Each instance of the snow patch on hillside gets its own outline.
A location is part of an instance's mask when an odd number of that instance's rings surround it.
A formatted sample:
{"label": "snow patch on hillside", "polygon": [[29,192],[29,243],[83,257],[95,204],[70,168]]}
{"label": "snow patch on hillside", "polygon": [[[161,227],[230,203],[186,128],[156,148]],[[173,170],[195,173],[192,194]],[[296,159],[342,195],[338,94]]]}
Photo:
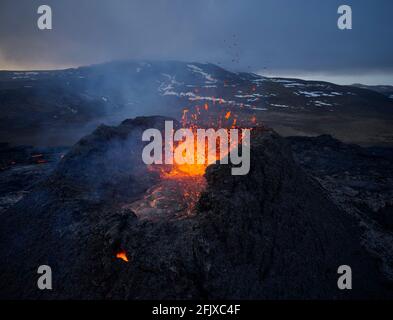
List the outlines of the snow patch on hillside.
{"label": "snow patch on hillside", "polygon": [[177,85],[181,85],[181,83],[177,82],[174,76],[172,76],[168,74],[163,73],[162,76],[163,76],[167,79],[163,81],[158,88],[158,90],[163,96],[170,95],[177,95],[177,92],[174,91],[175,86]]}
{"label": "snow patch on hillside", "polygon": [[292,108],[290,106],[282,104],[270,104],[270,106],[282,108]]}
{"label": "snow patch on hillside", "polygon": [[201,75],[205,78],[207,83],[215,83],[218,81],[212,77],[213,76],[205,72],[200,68],[199,67],[192,64],[188,64],[187,67],[193,72]]}
{"label": "snow patch on hillside", "polygon": [[309,98],[320,97],[331,97],[342,96],[342,93],[336,92],[325,93],[321,91],[304,91],[300,90],[295,94],[299,95],[303,95]]}
{"label": "snow patch on hillside", "polygon": [[316,106],[333,106],[333,104],[328,103],[321,101],[316,101],[314,102]]}

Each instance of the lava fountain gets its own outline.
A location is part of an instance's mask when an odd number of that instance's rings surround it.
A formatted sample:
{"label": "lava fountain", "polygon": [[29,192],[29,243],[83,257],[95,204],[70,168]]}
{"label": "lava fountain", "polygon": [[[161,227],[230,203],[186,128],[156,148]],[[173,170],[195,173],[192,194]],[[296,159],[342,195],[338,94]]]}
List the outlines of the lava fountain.
{"label": "lava fountain", "polygon": [[[141,219],[153,220],[166,219],[180,219],[189,217],[195,214],[195,207],[199,200],[202,193],[206,187],[206,181],[204,175],[208,166],[218,161],[227,156],[232,149],[238,146],[242,139],[242,135],[236,139],[228,139],[231,129],[237,129],[238,118],[232,111],[222,110],[213,112],[207,103],[203,107],[197,106],[191,111],[188,107],[183,110],[181,121],[182,127],[190,130],[193,134],[193,139],[187,139],[177,142],[172,145],[172,151],[174,155],[178,154],[185,158],[191,149],[192,161],[188,161],[181,163],[174,161],[173,164],[155,164],[149,165],[149,170],[160,173],[160,182],[148,190],[143,198],[133,203],[129,207]],[[198,129],[215,128],[224,131],[227,141],[218,136],[213,143],[207,138],[202,140],[198,138]]]}

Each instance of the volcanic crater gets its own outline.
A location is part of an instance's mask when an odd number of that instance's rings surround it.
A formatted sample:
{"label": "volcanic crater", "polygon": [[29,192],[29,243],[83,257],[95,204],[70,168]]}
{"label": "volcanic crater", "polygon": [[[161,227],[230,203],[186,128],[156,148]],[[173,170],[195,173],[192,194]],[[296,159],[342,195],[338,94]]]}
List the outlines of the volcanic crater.
{"label": "volcanic crater", "polygon": [[[0,225],[0,254],[4,262],[1,266],[0,281],[2,298],[49,299],[242,299],[356,298],[392,296],[392,291],[379,269],[378,261],[365,251],[361,244],[361,230],[354,220],[335,205],[318,182],[295,163],[289,143],[270,129],[251,130],[251,170],[247,176],[231,176],[231,165],[214,164],[207,167],[205,175],[181,179],[164,179],[159,171],[151,169],[142,162],[141,156],[144,145],[141,140],[142,132],[150,127],[164,130],[164,123],[168,118],[156,116],[125,120],[117,127],[100,126],[90,135],[80,140],[63,158],[52,173],[35,187],[27,196],[3,213],[10,217]],[[352,265],[356,271],[353,276],[358,289],[344,292],[337,289],[337,267],[344,264]],[[43,264],[51,265],[54,276],[54,290],[45,292],[36,289],[36,268]]]}

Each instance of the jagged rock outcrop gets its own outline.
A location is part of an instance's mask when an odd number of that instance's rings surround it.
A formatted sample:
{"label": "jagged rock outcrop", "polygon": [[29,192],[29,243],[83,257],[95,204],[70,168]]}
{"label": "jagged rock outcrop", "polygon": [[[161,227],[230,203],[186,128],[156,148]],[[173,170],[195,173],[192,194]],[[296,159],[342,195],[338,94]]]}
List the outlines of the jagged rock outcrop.
{"label": "jagged rock outcrop", "polygon": [[[251,149],[251,172],[245,176],[231,176],[230,165],[212,165],[206,171],[207,187],[196,208],[196,214],[188,218],[151,221],[141,220],[130,210],[124,209],[124,205],[141,197],[146,190],[157,182],[159,177],[141,163],[140,155],[143,145],[140,138],[141,132],[148,127],[163,128],[164,117],[151,117],[124,121],[118,128],[101,127],[90,136],[82,140],[66,155],[52,175],[21,201],[4,213],[7,217],[0,226],[0,270],[0,298],[57,299],[186,299],[191,298],[218,299],[357,298],[381,298],[392,297],[392,292],[383,276],[379,271],[377,262],[362,248],[360,227],[331,201],[319,184],[309,176],[294,162],[290,148],[286,141],[273,132],[253,130]],[[39,291],[36,285],[38,265],[49,264],[53,272],[53,291]],[[340,291],[337,287],[337,267],[344,264],[351,265],[353,272],[353,291]],[[119,250],[125,250],[129,261],[125,262],[115,257]]]}
{"label": "jagged rock outcrop", "polygon": [[[269,132],[261,134],[255,134],[252,141],[250,174],[243,177],[230,176],[229,169],[222,166],[213,166],[208,169],[207,176],[209,187],[200,202],[201,212],[199,226],[201,242],[205,244],[206,255],[201,258],[204,266],[210,270],[204,273],[207,292],[214,298],[224,297],[259,298],[331,298],[376,297],[383,291],[384,281],[378,274],[377,265],[364,251],[360,244],[359,226],[333,204],[319,184],[304,173],[294,162],[290,148],[277,134]],[[353,275],[357,288],[351,292],[340,292],[337,288],[337,267],[344,264],[349,265],[353,268]],[[373,281],[364,281],[372,277]]]}
{"label": "jagged rock outcrop", "polygon": [[292,137],[286,138],[290,143],[295,156],[295,160],[311,175],[316,178],[338,207],[349,215],[361,226],[363,247],[374,256],[379,262],[380,269],[386,278],[393,282],[393,236],[392,232],[393,206],[393,173],[391,169],[393,164],[393,149],[382,147],[362,147],[351,144],[345,144],[330,136],[324,135],[317,137]]}

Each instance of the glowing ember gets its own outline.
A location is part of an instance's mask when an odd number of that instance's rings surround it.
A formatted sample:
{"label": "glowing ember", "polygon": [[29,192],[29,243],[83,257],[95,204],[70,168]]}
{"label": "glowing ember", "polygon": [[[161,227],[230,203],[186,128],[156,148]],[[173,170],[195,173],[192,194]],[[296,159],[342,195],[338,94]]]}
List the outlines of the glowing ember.
{"label": "glowing ember", "polygon": [[123,250],[122,250],[116,254],[116,258],[120,259],[126,262],[129,262],[128,258],[125,251]]}

